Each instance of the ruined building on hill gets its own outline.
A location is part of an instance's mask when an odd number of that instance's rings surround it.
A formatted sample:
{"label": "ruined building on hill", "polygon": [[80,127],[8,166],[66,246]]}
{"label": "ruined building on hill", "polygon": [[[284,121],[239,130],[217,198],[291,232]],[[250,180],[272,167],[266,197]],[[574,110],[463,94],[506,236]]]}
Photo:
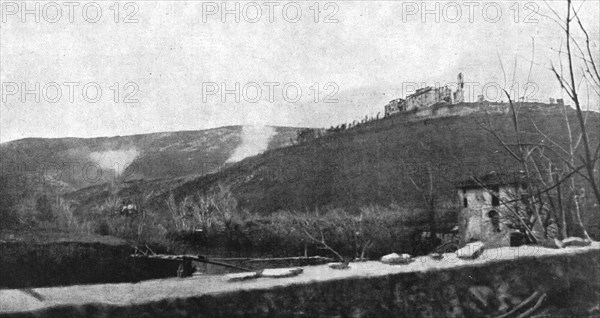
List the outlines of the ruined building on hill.
{"label": "ruined building on hill", "polygon": [[435,104],[442,102],[453,104],[464,102],[464,94],[463,90],[464,86],[464,79],[462,73],[459,73],[457,79],[457,89],[453,92],[447,85],[442,87],[425,87],[418,90],[404,99],[398,98],[391,101],[385,106],[385,116],[387,116],[404,111],[429,107]]}
{"label": "ruined building on hill", "polygon": [[402,111],[406,111],[406,100],[401,98],[396,98],[398,99],[391,100],[385,107],[385,116],[388,116]]}

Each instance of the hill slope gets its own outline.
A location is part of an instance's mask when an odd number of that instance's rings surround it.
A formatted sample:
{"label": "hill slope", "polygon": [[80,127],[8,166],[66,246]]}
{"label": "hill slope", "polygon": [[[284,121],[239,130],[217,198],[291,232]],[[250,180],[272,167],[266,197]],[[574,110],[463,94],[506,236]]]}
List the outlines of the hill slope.
{"label": "hill slope", "polygon": [[2,168],[0,176],[0,191],[3,197],[9,197],[18,200],[41,192],[64,193],[87,187],[138,179],[174,178],[192,175],[198,176],[217,171],[230,160],[239,160],[247,156],[255,155],[269,149],[285,146],[295,137],[298,128],[272,127],[231,126],[206,130],[158,133],[138,135],[95,138],[66,138],[52,139],[30,138],[0,144],[0,164]]}
{"label": "hill slope", "polygon": [[[472,175],[481,175],[491,171],[506,172],[516,171],[516,162],[484,127],[497,131],[508,142],[514,142],[514,134],[510,115],[506,105],[488,105],[463,104],[429,110],[429,115],[415,114],[401,114],[372,122],[302,144],[267,152],[260,156],[250,158],[219,172],[190,180],[183,181],[171,188],[177,200],[189,195],[207,191],[224,184],[229,186],[242,207],[257,213],[268,213],[281,209],[303,210],[326,206],[354,208],[371,204],[385,204],[396,202],[406,206],[422,206],[424,201],[417,186],[428,186],[428,171],[432,170],[434,178],[434,189],[438,199],[438,206],[447,207],[456,206],[455,183]],[[537,130],[533,123],[546,134],[560,143],[567,144],[565,118],[561,107],[540,104],[532,104],[521,108],[519,115],[523,137],[526,142],[549,143]],[[588,123],[591,140],[598,145],[600,130],[600,113],[588,113]],[[156,206],[162,206],[168,193],[160,191],[153,201]],[[569,117],[576,137],[575,113],[570,112]]]}

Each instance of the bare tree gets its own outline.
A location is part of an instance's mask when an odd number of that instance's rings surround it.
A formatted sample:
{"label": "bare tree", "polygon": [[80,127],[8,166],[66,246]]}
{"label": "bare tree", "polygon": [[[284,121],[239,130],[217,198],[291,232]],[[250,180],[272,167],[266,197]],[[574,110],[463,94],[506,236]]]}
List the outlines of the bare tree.
{"label": "bare tree", "polygon": [[[563,110],[567,139],[567,144],[556,141],[543,131],[531,119],[531,123],[549,144],[538,142],[532,143],[525,139],[520,128],[519,110],[523,107],[521,98],[516,103],[505,88],[504,93],[508,97],[515,141],[511,144],[489,125],[480,125],[497,139],[505,150],[516,160],[525,177],[529,194],[524,202],[535,218],[540,221],[545,230],[545,236],[551,219],[556,220],[562,237],[568,236],[568,227],[573,226],[582,237],[590,239],[581,216],[581,210],[584,194],[582,189],[588,188],[593,193],[596,203],[600,205],[599,175],[596,167],[600,154],[600,137],[598,145],[593,145],[588,131],[587,118],[588,113],[584,112],[575,73],[575,60],[581,60],[584,66],[582,73],[590,88],[600,97],[600,78],[594,55],[592,51],[589,35],[582,23],[572,2],[568,0],[566,18],[562,18],[549,4],[548,6],[556,17],[549,17],[561,27],[566,37],[566,52],[559,51],[560,63],[559,70],[552,64],[550,69],[560,84],[562,89],[574,103],[575,107],[572,112],[563,104]],[[572,24],[576,21],[585,38],[585,50],[574,38]],[[578,132],[575,136],[571,124],[570,114],[576,118]],[[563,61],[565,57],[568,71],[564,72]],[[500,63],[506,80],[506,74],[501,61]],[[573,52],[575,47],[578,52],[578,57]],[[572,214],[574,222],[570,222]]]}
{"label": "bare tree", "polygon": [[[551,69],[561,86],[563,90],[571,99],[574,102],[577,119],[581,133],[581,142],[583,145],[583,155],[579,159],[585,168],[586,173],[581,175],[589,184],[599,206],[600,206],[600,188],[598,182],[598,177],[595,171],[596,163],[600,153],[600,138],[595,150],[594,150],[589,137],[587,125],[584,116],[580,96],[576,82],[575,73],[573,46],[577,48],[580,54],[579,58],[584,64],[585,68],[583,74],[589,85],[596,94],[600,97],[600,75],[591,46],[589,34],[585,28],[571,0],[567,0],[567,13],[564,21],[564,25],[559,24],[565,33],[566,39],[566,56],[568,68],[567,75],[563,75],[562,68],[560,72],[552,65]],[[585,36],[585,52],[580,45],[572,36],[572,23],[576,20],[580,30]],[[581,218],[579,210],[579,198],[581,194],[576,191],[575,195],[576,215],[577,219],[581,224]],[[571,167],[574,167],[575,152],[572,146],[570,150]],[[589,240],[589,236],[583,227],[583,234]],[[574,183],[571,187],[575,188]]]}
{"label": "bare tree", "polygon": [[354,250],[355,258],[361,261],[365,260],[366,253],[373,245],[373,231],[377,230],[381,231],[381,228],[376,228],[373,223],[377,222],[378,218],[378,210],[374,207],[362,207],[358,215],[352,215],[343,210],[337,210],[332,216],[333,223],[336,224],[340,234],[345,237],[344,241],[352,245]]}
{"label": "bare tree", "polygon": [[295,223],[302,231],[308,239],[314,243],[318,244],[322,248],[329,251],[334,254],[339,261],[344,262],[345,260],[343,256],[337,251],[330,246],[326,241],[325,234],[325,230],[335,225],[329,224],[326,219],[319,215],[318,209],[313,217],[307,213],[302,215],[298,214],[295,218]]}

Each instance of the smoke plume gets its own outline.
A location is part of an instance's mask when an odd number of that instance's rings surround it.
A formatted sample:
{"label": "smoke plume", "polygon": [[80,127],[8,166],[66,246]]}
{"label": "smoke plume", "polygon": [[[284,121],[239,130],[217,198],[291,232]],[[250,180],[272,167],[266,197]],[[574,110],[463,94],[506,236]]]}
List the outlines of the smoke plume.
{"label": "smoke plume", "polygon": [[89,154],[90,159],[96,163],[104,170],[113,170],[120,174],[132,163],[139,154],[138,150],[131,148],[133,149],[119,150],[112,150],[100,152],[93,152]]}
{"label": "smoke plume", "polygon": [[225,163],[231,163],[240,161],[245,158],[259,154],[267,150],[267,148],[271,139],[276,133],[274,127],[262,126],[243,126],[241,135],[242,141],[240,145],[236,149],[230,158]]}

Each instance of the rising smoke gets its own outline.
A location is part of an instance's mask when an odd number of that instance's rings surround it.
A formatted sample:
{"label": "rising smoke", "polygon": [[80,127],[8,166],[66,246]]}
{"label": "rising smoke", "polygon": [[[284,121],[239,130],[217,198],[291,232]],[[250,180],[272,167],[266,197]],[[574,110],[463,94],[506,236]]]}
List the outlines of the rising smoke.
{"label": "rising smoke", "polygon": [[104,170],[113,170],[119,175],[136,159],[139,154],[138,150],[134,148],[129,149],[121,150],[112,150],[100,152],[93,152],[89,154],[90,159],[96,163]]}
{"label": "rising smoke", "polygon": [[243,126],[241,135],[242,141],[240,145],[236,149],[230,158],[225,163],[231,163],[241,161],[242,159],[262,153],[267,150],[270,140],[276,133],[274,127],[264,126]]}

